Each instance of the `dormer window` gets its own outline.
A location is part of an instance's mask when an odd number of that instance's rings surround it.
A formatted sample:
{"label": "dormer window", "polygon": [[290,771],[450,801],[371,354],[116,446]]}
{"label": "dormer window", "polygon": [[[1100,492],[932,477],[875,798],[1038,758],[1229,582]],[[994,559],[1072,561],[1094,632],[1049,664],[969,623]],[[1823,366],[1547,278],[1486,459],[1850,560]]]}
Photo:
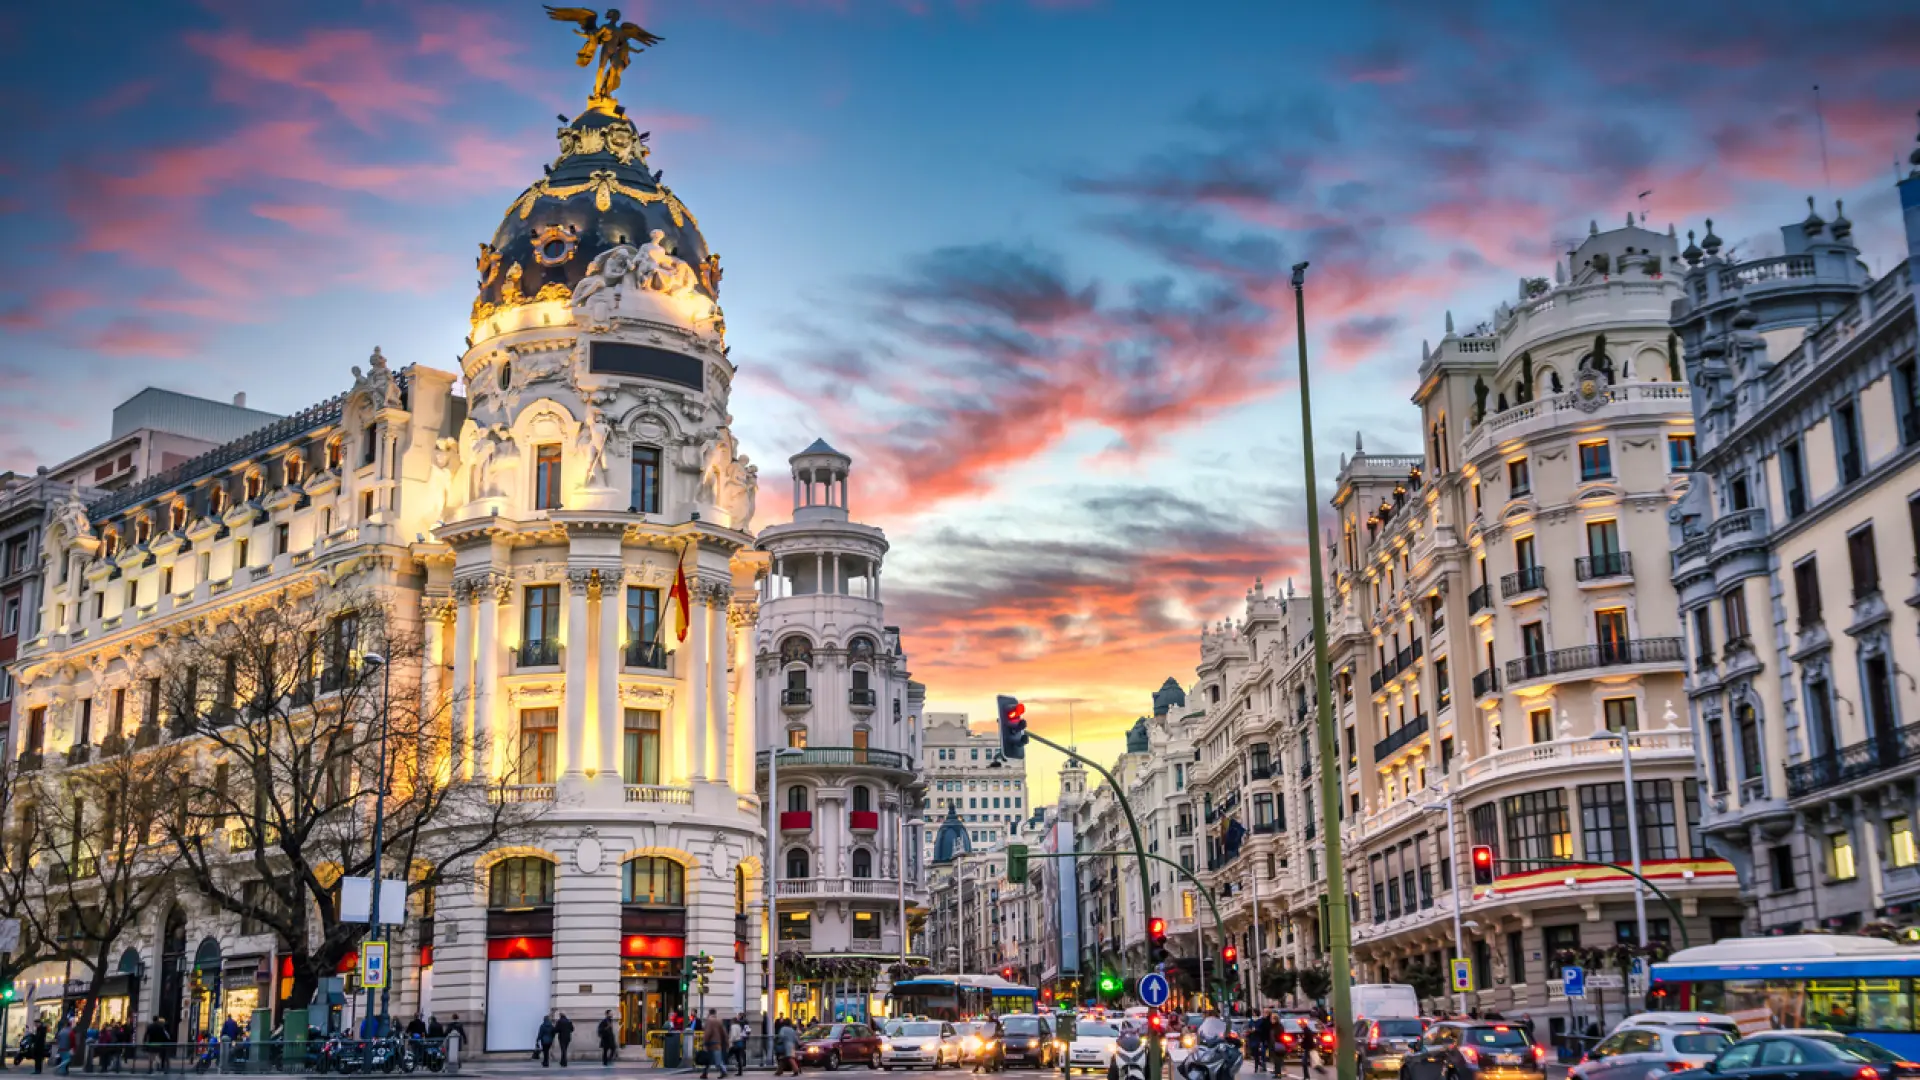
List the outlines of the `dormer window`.
{"label": "dormer window", "polygon": [[209,492],[209,510],[215,516],[224,514],[228,508],[229,502],[229,496],[227,491],[224,487],[216,486]]}
{"label": "dormer window", "polygon": [[103,531],[102,538],[102,552],[105,557],[111,558],[118,553],[119,543],[119,535],[116,529],[109,528]]}
{"label": "dormer window", "polygon": [[180,531],[186,527],[188,510],[185,501],[177,500],[170,505],[168,512],[168,523],[169,531]]}
{"label": "dormer window", "polygon": [[341,438],[337,436],[327,442],[324,455],[325,467],[329,470],[339,469],[343,463],[343,443]]}
{"label": "dormer window", "polygon": [[284,467],[285,480],[288,486],[298,485],[304,481],[305,464],[304,459],[298,452],[289,455],[285,460]]}
{"label": "dormer window", "polygon": [[134,544],[139,545],[144,545],[150,542],[152,535],[152,520],[150,516],[143,515],[136,520],[134,528]]}
{"label": "dormer window", "polygon": [[244,497],[246,501],[253,501],[259,499],[264,489],[264,481],[263,474],[257,470],[247,473],[243,481]]}

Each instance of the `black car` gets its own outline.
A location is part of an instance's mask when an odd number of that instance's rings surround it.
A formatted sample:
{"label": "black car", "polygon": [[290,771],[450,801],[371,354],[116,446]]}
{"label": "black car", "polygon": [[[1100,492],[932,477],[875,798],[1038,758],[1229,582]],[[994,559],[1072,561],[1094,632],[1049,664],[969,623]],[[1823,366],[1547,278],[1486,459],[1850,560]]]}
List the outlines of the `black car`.
{"label": "black car", "polygon": [[1003,1060],[1006,1065],[1020,1065],[1039,1068],[1052,1068],[1057,1058],[1052,1029],[1048,1021],[1037,1016],[1016,1014],[1001,1017]]}
{"label": "black car", "polygon": [[1431,1026],[1404,1056],[1401,1069],[1401,1080],[1468,1080],[1473,1077],[1488,1080],[1545,1080],[1544,1049],[1534,1045],[1521,1027],[1504,1023],[1460,1021],[1442,1021]]}
{"label": "black car", "polygon": [[1719,1080],[1722,1076],[1746,1080],[1915,1080],[1920,1077],[1920,1063],[1909,1061],[1880,1044],[1834,1032],[1819,1030],[1793,1030],[1759,1033],[1724,1049],[1705,1069],[1671,1073],[1666,1080]]}

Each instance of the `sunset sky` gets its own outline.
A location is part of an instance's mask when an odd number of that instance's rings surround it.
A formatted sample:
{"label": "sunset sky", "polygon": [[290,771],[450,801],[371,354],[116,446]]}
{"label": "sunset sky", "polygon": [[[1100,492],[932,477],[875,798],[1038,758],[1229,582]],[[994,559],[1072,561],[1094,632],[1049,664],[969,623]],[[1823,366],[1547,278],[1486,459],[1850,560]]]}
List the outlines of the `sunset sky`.
{"label": "sunset sky", "polygon": [[[1446,309],[1471,326],[1588,230],[1644,208],[1650,228],[1715,229],[1749,253],[1778,244],[1776,228],[1842,198],[1874,273],[1905,256],[1892,183],[1914,140],[1920,96],[1920,7],[1908,0],[1575,3],[1028,0],[647,0],[622,11],[666,40],[635,62],[620,96],[724,264],[737,432],[766,477],[761,523],[785,517],[784,459],[819,435],[855,456],[853,511],[892,539],[885,589],[932,708],[989,717],[996,691],[1028,698],[1038,731],[1077,741],[1106,761],[1166,676],[1191,681],[1201,623],[1236,613],[1254,577],[1305,584],[1289,264],[1306,258],[1322,485],[1361,430],[1371,451],[1418,451],[1409,394],[1423,339],[1439,339]],[[152,3],[8,6],[0,15],[0,469],[31,470],[106,437],[111,404],[150,384],[289,412],[339,391],[376,344],[394,361],[456,369],[473,294],[473,256],[511,201],[553,157],[556,114],[581,110],[591,78],[571,65],[576,39],[530,0],[478,3]],[[1050,797],[1058,757],[1034,755],[1035,789]],[[1823,100],[1825,162],[1812,106]]]}

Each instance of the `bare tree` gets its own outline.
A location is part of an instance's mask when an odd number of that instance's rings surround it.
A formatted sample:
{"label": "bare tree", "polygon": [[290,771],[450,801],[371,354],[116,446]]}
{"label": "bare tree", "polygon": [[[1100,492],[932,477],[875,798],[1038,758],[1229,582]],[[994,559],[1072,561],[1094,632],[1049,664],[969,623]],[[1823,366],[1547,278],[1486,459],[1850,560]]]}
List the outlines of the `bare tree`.
{"label": "bare tree", "polygon": [[171,882],[176,853],[165,841],[165,818],[178,807],[175,779],[184,756],[178,743],[140,751],[76,760],[67,769],[41,777],[34,787],[35,815],[40,822],[38,864],[46,872],[36,901],[27,903],[54,945],[53,958],[75,960],[89,972],[89,987],[77,1020],[82,1031],[89,1028],[107,979],[113,974],[115,950]]}
{"label": "bare tree", "polygon": [[34,856],[42,847],[43,821],[30,794],[35,788],[32,773],[19,769],[19,762],[0,754],[0,916],[20,920],[18,948],[0,956],[0,986],[13,986],[26,970],[54,956],[51,923],[44,916],[45,906],[41,901],[41,886],[33,867]]}
{"label": "bare tree", "polygon": [[[517,836],[539,813],[539,804],[515,802],[488,778],[485,737],[467,740],[454,731],[448,695],[423,693],[424,652],[417,632],[384,598],[368,591],[322,589],[268,603],[178,637],[165,647],[159,686],[170,725],[202,748],[194,768],[181,770],[182,811],[169,830],[185,878],[215,905],[274,933],[293,970],[288,1004],[301,1007],[360,944],[367,927],[341,919],[339,880],[374,875],[371,839],[376,794],[385,775],[384,879],[405,879],[410,899],[468,876],[474,857]],[[371,652],[385,657],[384,670],[365,661]],[[481,763],[466,780],[466,762]]]}

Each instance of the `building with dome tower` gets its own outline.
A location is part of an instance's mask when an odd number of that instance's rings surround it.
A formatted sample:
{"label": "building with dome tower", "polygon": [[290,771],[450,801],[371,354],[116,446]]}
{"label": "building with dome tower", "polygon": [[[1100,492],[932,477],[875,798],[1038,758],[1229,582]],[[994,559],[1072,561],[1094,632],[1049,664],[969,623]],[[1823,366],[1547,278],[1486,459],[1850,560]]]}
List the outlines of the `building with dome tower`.
{"label": "building with dome tower", "polygon": [[[926,688],[910,678],[898,628],[886,624],[880,588],[881,570],[888,544],[880,528],[852,521],[849,508],[852,459],[820,439],[789,459],[793,482],[793,520],[766,528],[759,537],[767,572],[762,580],[752,654],[759,709],[758,746],[785,749],[771,770],[768,749],[758,752],[756,790],[764,801],[775,782],[768,827],[778,838],[774,924],[781,966],[776,972],[775,1013],[805,1021],[868,1012],[867,988],[846,977],[849,960],[879,970],[913,955],[909,927],[925,907],[920,809],[921,716]],[[828,979],[826,961],[841,961]],[[841,1002],[827,996],[835,992],[852,995]]]}
{"label": "building with dome tower", "polygon": [[[856,748],[858,726],[877,731],[863,769],[876,810],[911,806],[911,770],[872,764],[881,754],[911,755],[908,714],[916,714],[895,632],[879,625],[876,597],[818,609],[821,654],[840,665],[815,685],[839,695],[840,707],[796,714],[759,699],[757,632],[760,584],[774,560],[753,546],[757,470],[738,450],[728,406],[734,376],[719,301],[720,268],[693,215],[648,166],[647,143],[608,92],[558,132],[558,156],[511,202],[480,254],[471,333],[457,371],[391,366],[378,350],[342,393],[116,491],[65,497],[46,529],[40,632],[21,646],[10,752],[51,776],[165,745],[183,748],[196,771],[222,769],[210,734],[236,719],[232,673],[207,708],[170,705],[159,689],[170,647],[347,589],[386,612],[391,634],[417,635],[420,656],[391,677],[445,726],[425,775],[525,813],[512,840],[462,854],[446,885],[412,892],[405,926],[393,929],[391,1014],[460,1014],[473,1046],[495,1051],[530,1047],[538,1015],[563,1009],[583,1024],[614,1007],[626,1042],[637,1042],[676,1008],[759,1009],[764,821],[754,786],[754,740],[796,723]],[[133,1015],[168,1015],[182,1036],[258,1007],[279,1011],[294,981],[284,940],[182,881],[126,939],[125,969],[170,973],[127,990]],[[366,654],[389,651],[350,618],[330,622],[327,662],[286,695],[250,707],[317,716],[372,671]],[[852,816],[857,787],[835,786],[849,812],[821,857],[847,860],[870,841],[875,875],[897,874],[899,839],[874,835]],[[867,552],[870,585],[885,541],[844,519],[844,487],[835,524],[798,513],[776,550],[838,531],[850,552]],[[275,850],[272,829],[231,826],[216,876],[244,896],[248,861]],[[351,978],[313,999],[350,1025],[363,1005]],[[682,991],[682,957],[706,953],[715,963],[706,987]],[[847,774],[821,766],[807,780],[825,788]]]}

